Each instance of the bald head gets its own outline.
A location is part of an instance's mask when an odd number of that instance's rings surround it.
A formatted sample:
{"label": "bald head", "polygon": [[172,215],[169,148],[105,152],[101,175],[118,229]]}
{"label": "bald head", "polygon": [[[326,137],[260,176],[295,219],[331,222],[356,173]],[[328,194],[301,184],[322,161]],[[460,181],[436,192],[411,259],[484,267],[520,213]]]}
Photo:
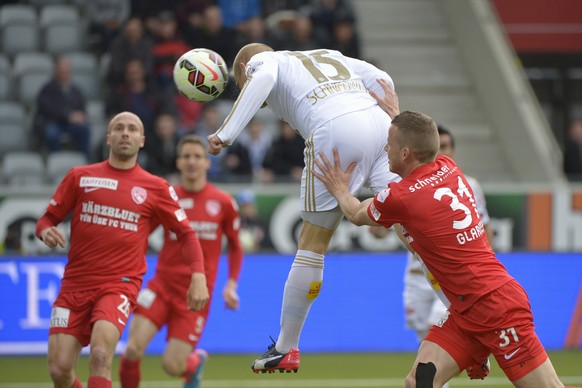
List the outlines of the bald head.
{"label": "bald head", "polygon": [[242,87],[246,81],[246,77],[244,73],[244,70],[249,60],[255,55],[262,52],[269,51],[275,51],[269,46],[264,44],[258,43],[252,43],[244,46],[240,49],[235,58],[233,65],[235,80],[236,83],[239,88],[243,88]]}
{"label": "bald head", "polygon": [[125,111],[115,115],[110,121],[108,128],[108,133],[115,125],[120,122],[125,122],[130,123],[135,126],[139,128],[141,134],[144,134],[144,129],[143,124],[140,118],[135,114],[131,112]]}

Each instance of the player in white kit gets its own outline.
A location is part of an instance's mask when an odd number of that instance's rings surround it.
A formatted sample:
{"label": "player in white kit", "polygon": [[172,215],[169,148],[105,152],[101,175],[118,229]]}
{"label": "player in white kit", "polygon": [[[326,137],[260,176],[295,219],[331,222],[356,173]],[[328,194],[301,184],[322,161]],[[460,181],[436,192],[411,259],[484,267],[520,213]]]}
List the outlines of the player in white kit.
{"label": "player in white kit", "polygon": [[384,149],[391,118],[369,93],[381,98],[385,93],[393,93],[394,87],[390,76],[367,62],[343,56],[340,52],[326,49],[307,51],[274,51],[264,44],[250,44],[240,50],[234,62],[235,81],[242,90],[230,113],[215,134],[209,136],[209,153],[218,154],[222,147],[232,143],[259,109],[266,104],[283,120],[290,124],[305,140],[305,164],[301,185],[301,213],[303,224],[296,255],[285,286],[281,316],[281,329],[277,342],[269,346],[269,350],[253,362],[252,368],[254,372],[297,371],[300,363],[298,344],[301,331],[312,303],[319,294],[323,278],[324,257],[334,232],[343,216],[337,202],[321,182],[312,175],[315,157],[322,152],[331,157],[333,147],[338,148],[342,154],[342,169],[356,161],[358,166],[352,177],[349,190],[356,195],[365,184],[375,193],[385,188],[387,183],[401,178],[389,171],[387,155]]}

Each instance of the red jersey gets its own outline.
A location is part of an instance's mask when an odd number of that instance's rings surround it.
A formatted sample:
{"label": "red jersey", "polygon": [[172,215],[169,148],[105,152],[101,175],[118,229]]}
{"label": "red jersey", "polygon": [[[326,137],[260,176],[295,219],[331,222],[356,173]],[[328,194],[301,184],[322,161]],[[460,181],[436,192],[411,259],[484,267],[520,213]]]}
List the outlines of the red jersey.
{"label": "red jersey", "polygon": [[452,159],[445,156],[437,156],[436,161],[419,167],[409,176],[398,182],[390,183],[386,189],[377,194],[368,208],[369,217],[385,227],[398,223],[403,226],[405,236],[411,246],[420,256],[429,270],[440,284],[453,309],[461,312],[472,306],[475,301],[513,279],[496,257],[487,240],[484,227],[479,215],[472,190],[461,170]]}
{"label": "red jersey", "polygon": [[[226,237],[228,244],[229,278],[238,280],[242,263],[243,251],[239,239],[240,221],[238,211],[238,207],[231,196],[210,184],[206,185],[200,192],[188,192],[181,186],[176,186],[176,192],[179,198],[179,203],[185,211],[192,227],[196,233],[201,245],[204,256],[205,271],[207,284],[210,293],[214,287],[222,245],[223,233]],[[190,273],[175,234],[165,229],[164,234],[164,244],[159,254],[156,275],[165,279],[168,284],[177,285],[186,290],[190,283]]]}
{"label": "red jersey", "polygon": [[[47,213],[61,221],[72,211],[70,248],[61,287],[62,291],[91,289],[108,282],[131,282],[141,287],[142,276],[146,271],[146,262],[145,257],[152,223],[161,223],[181,236],[193,233],[184,211],[177,202],[178,198],[173,188],[163,179],[147,172],[138,165],[128,170],[114,168],[105,160],[104,162],[72,168],[63,179],[49,203]],[[203,272],[201,258],[198,267]]]}

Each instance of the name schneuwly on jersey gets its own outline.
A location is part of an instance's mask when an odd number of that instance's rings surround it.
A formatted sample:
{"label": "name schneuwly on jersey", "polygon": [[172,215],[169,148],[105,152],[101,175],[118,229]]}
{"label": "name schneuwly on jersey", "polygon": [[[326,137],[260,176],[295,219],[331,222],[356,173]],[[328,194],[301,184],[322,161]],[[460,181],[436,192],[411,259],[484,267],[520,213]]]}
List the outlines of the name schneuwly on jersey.
{"label": "name schneuwly on jersey", "polygon": [[83,176],[80,180],[80,187],[103,188],[113,190],[117,190],[118,180],[109,178],[89,177]]}
{"label": "name schneuwly on jersey", "polygon": [[313,106],[320,100],[322,100],[332,95],[349,91],[357,91],[368,92],[364,85],[362,81],[358,80],[348,80],[336,82],[323,84],[314,89],[309,93],[305,97],[310,100]]}
{"label": "name schneuwly on jersey", "polygon": [[92,201],[82,202],[82,211],[80,215],[80,221],[100,225],[136,232],[138,231],[138,222],[141,217],[139,213],[120,208],[97,204]]}
{"label": "name schneuwly on jersey", "polygon": [[452,168],[448,165],[445,164],[438,170],[430,176],[423,179],[417,179],[415,183],[409,186],[409,191],[413,192],[427,186],[433,186],[437,183],[439,183],[446,179],[459,168],[456,166]]}

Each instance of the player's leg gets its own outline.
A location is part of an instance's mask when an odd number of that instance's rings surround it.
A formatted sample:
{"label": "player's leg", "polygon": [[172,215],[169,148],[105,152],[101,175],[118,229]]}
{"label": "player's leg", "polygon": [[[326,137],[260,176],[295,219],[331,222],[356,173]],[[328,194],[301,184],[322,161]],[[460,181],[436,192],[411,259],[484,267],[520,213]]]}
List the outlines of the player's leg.
{"label": "player's leg", "polygon": [[82,386],[75,374],[75,370],[78,362],[80,353],[82,349],[82,345],[76,338],[71,335],[65,334],[50,334],[48,344],[48,367],[50,376],[55,388],[78,388]]}
{"label": "player's leg", "polygon": [[425,388],[442,387],[448,381],[460,372],[458,365],[450,354],[437,344],[429,341],[423,341],[419,349],[417,357],[410,372],[406,378],[405,383],[406,387],[411,388]]}
{"label": "player's leg", "polygon": [[121,388],[137,388],[141,379],[140,366],[145,350],[153,337],[158,331],[158,327],[146,317],[134,313],[130,326],[128,343],[124,353],[121,358],[119,372]]}
{"label": "player's leg", "polygon": [[[170,302],[174,305],[168,320],[168,334],[167,338],[168,344],[162,358],[162,365],[164,369],[169,375],[182,377],[184,381],[183,388],[198,388],[201,382],[206,362],[208,358],[207,352],[201,349],[195,349],[205,327],[209,311],[210,302],[203,311],[190,311],[187,306],[184,298],[175,294]],[[209,287],[209,293],[212,294],[212,283]]]}
{"label": "player's leg", "polygon": [[165,296],[170,297],[158,277],[154,277],[139,293],[137,300],[137,304],[130,327],[128,343],[125,351],[121,358],[119,371],[120,381],[122,388],[137,388],[139,385],[141,372],[140,367],[145,350],[153,337],[168,320],[169,308],[170,304],[165,301]]}
{"label": "player's leg", "polygon": [[48,367],[50,375],[55,387],[76,388],[83,386],[75,375],[75,371],[81,350],[85,346],[89,344],[91,334],[90,321],[92,306],[89,301],[94,297],[95,289],[81,292],[60,292],[55,301],[51,313],[48,349]]}
{"label": "player's leg", "polygon": [[550,388],[554,387],[559,388],[564,387],[559,378],[549,358],[546,361],[524,377],[516,381],[512,381],[515,386],[519,388],[536,387],[545,387]]}
{"label": "player's leg", "polygon": [[130,283],[119,285],[104,285],[97,296],[96,301],[91,318],[92,328],[90,346],[88,388],[108,388],[112,387],[111,374],[112,362],[117,344],[121,335],[125,329],[126,323],[136,303],[137,291],[137,286]]}

